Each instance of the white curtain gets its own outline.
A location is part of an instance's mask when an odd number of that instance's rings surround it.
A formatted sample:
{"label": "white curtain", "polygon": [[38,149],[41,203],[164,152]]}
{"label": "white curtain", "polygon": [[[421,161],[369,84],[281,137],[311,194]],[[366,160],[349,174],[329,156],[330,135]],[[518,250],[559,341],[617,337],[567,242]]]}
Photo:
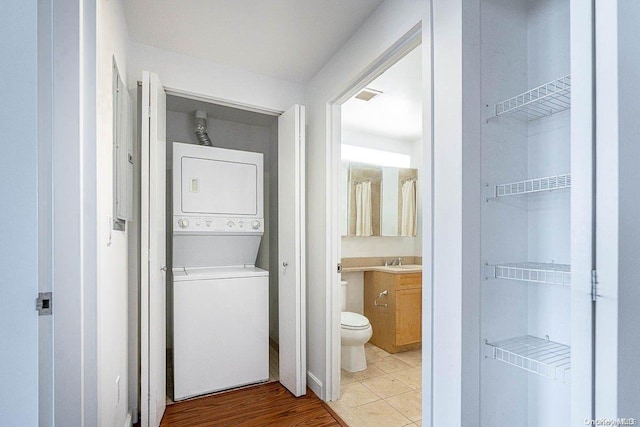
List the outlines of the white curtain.
{"label": "white curtain", "polygon": [[356,236],[370,236],[373,234],[372,225],[372,215],[371,192],[371,182],[364,182],[356,184]]}
{"label": "white curtain", "polygon": [[417,229],[416,193],[416,181],[412,179],[405,181],[402,185],[402,207],[401,230],[401,236],[415,236]]}

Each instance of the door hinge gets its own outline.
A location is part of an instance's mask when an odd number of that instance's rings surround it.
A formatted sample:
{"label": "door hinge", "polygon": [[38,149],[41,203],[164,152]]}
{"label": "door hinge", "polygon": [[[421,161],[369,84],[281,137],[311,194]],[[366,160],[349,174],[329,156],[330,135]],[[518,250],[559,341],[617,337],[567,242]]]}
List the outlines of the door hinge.
{"label": "door hinge", "polygon": [[597,270],[592,270],[591,273],[591,300],[595,302],[598,296],[598,275]]}
{"label": "door hinge", "polygon": [[337,272],[340,273],[342,272],[342,265],[341,263],[337,263]]}
{"label": "door hinge", "polygon": [[36,300],[36,309],[40,316],[47,315],[52,315],[52,292],[38,293],[38,297]]}

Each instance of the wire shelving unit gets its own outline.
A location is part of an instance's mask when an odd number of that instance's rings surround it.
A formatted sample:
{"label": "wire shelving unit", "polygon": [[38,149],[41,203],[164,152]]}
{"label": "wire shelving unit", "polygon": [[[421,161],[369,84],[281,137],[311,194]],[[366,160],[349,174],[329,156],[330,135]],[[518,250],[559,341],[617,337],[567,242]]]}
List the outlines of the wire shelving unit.
{"label": "wire shelving unit", "polygon": [[486,265],[486,278],[505,279],[553,285],[570,286],[571,278],[570,265],[565,264],[524,262],[522,263],[510,263],[491,265]]}
{"label": "wire shelving unit", "polygon": [[495,104],[494,118],[506,114],[516,118],[528,121],[532,121],[564,111],[570,108],[571,104],[571,77],[570,74],[557,79]]}
{"label": "wire shelving unit", "polygon": [[527,335],[494,342],[484,342],[489,349],[489,357],[538,375],[565,383],[570,383],[571,350],[569,346],[542,338]]}
{"label": "wire shelving unit", "polygon": [[571,174],[563,174],[561,175],[557,175],[514,182],[496,185],[494,196],[497,197],[502,197],[528,194],[564,189],[571,188]]}

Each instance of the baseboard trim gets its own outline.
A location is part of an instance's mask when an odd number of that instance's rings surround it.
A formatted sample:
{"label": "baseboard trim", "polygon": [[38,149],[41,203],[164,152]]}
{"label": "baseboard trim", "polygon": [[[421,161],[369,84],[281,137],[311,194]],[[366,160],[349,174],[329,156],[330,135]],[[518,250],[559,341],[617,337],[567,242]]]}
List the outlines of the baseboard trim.
{"label": "baseboard trim", "polygon": [[325,399],[324,394],[324,389],[323,384],[315,375],[308,371],[307,372],[307,385],[319,398],[323,400]]}

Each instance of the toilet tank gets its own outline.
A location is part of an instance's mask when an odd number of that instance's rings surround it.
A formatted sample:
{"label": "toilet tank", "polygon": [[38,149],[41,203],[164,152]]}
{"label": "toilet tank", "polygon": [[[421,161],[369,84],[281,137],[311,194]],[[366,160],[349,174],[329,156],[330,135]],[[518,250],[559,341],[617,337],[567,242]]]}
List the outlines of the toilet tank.
{"label": "toilet tank", "polygon": [[346,311],[347,297],[347,288],[348,282],[346,281],[341,281],[341,294],[340,292],[341,300],[341,310],[342,312]]}

